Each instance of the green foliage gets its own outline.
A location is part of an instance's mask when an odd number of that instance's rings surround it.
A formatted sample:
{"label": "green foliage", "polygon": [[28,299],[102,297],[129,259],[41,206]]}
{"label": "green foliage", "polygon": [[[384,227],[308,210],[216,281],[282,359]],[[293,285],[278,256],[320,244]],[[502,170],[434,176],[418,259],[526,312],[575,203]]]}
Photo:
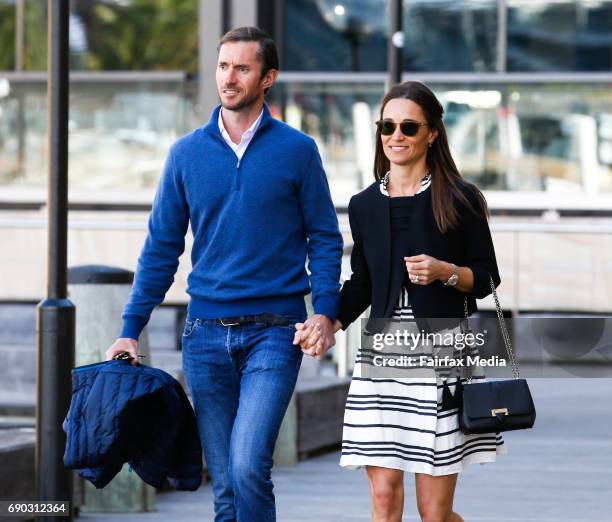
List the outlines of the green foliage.
{"label": "green foliage", "polygon": [[[71,14],[78,16],[83,24],[87,43],[87,52],[70,56],[72,69],[100,70],[181,70],[195,74],[198,68],[198,0],[71,0]],[[45,71],[47,62],[47,0],[25,0],[25,45],[24,70]],[[0,70],[13,70],[15,63],[15,4],[0,0]]]}
{"label": "green foliage", "polygon": [[25,8],[24,12],[25,24],[25,39],[24,62],[24,69],[32,71],[43,71],[47,69],[47,0],[25,0]]}
{"label": "green foliage", "polygon": [[0,0],[0,70],[10,70],[14,69],[15,61],[15,6]]}
{"label": "green foliage", "polygon": [[91,70],[183,70],[193,74],[197,71],[198,61],[198,0],[134,0],[128,1],[72,0],[72,12],[80,17],[86,29],[88,50],[82,60],[82,67]]}

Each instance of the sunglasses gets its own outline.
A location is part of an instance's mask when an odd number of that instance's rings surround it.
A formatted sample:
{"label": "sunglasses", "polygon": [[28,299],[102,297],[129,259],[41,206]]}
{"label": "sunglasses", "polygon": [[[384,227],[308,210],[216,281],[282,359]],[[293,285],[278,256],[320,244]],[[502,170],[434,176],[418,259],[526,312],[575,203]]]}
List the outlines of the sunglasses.
{"label": "sunglasses", "polygon": [[409,137],[415,136],[419,131],[420,127],[429,125],[426,123],[421,123],[411,120],[404,120],[399,123],[397,123],[389,119],[386,119],[375,122],[381,134],[387,136],[392,135],[395,131],[398,124],[401,132],[406,136]]}

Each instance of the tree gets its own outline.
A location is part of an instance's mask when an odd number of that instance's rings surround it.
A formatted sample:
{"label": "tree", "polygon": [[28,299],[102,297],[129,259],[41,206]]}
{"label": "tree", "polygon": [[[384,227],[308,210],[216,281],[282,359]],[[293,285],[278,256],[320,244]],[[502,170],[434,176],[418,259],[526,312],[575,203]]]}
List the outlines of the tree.
{"label": "tree", "polygon": [[198,66],[198,0],[133,0],[129,2],[78,0],[72,0],[72,12],[80,18],[86,30],[87,50],[82,62],[85,69],[96,70],[181,70],[191,73],[196,73]]}

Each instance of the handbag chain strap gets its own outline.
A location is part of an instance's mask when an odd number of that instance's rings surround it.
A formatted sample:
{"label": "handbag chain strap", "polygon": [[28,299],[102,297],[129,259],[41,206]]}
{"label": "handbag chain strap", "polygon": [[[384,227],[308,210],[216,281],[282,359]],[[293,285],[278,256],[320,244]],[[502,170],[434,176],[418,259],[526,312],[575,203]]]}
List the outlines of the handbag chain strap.
{"label": "handbag chain strap", "polygon": [[[519,372],[518,363],[512,347],[511,341],[505,322],[497,294],[494,282],[490,274],[489,275],[489,280],[495,303],[497,315],[504,343],[509,360],[512,366],[513,375],[517,380],[519,377]],[[468,320],[468,307],[467,296],[464,296],[464,309],[466,324]],[[471,367],[468,363],[466,366],[467,370],[467,383],[471,382],[472,376],[471,371]]]}

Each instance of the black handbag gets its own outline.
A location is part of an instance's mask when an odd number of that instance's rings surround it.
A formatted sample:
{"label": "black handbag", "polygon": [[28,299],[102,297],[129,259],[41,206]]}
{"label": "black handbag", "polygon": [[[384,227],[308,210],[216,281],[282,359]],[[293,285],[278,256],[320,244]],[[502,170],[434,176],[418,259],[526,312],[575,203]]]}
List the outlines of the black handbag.
{"label": "black handbag", "polygon": [[[465,434],[492,433],[532,428],[535,422],[536,414],[534,403],[526,380],[519,378],[518,363],[514,354],[497,295],[493,279],[489,276],[495,302],[497,314],[508,358],[512,366],[514,378],[512,379],[483,382],[471,382],[472,378],[470,365],[466,364],[467,375],[465,385],[459,380],[456,390],[456,397],[459,408],[459,424],[461,431]],[[467,302],[467,297],[464,302],[466,325],[468,315]]]}

